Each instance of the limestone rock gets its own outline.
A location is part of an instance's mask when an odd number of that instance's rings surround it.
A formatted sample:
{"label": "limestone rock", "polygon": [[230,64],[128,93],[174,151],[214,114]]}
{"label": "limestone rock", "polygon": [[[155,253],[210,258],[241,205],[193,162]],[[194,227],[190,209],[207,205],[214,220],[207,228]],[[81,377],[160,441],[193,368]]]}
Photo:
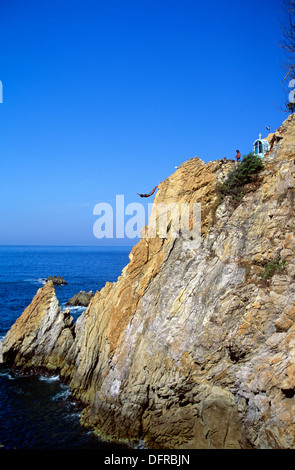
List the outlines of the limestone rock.
{"label": "limestone rock", "polygon": [[10,364],[17,367],[26,368],[43,367],[52,370],[56,370],[61,367],[66,353],[73,343],[75,334],[75,326],[73,320],[68,311],[62,311],[57,299],[52,281],[48,281],[43,288],[39,289],[31,303],[11,328],[1,343],[1,355],[0,362]]}

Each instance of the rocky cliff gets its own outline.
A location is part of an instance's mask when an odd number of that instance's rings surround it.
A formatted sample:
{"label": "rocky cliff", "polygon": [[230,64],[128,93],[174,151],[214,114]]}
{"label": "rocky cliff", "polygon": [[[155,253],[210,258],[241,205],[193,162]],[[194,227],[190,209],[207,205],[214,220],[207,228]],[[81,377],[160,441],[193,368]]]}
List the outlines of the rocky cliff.
{"label": "rocky cliff", "polygon": [[201,241],[198,247],[183,232],[177,237],[172,236],[173,214],[167,221],[167,234],[165,238],[149,237],[148,230],[130,253],[130,261],[116,283],[109,283],[93,297],[88,307],[75,324],[69,314],[61,311],[51,281],[38,291],[32,302],[12,327],[0,345],[0,361],[8,365],[23,368],[42,367],[59,372],[69,382],[73,395],[85,404],[81,421],[103,437],[135,443],[141,440],[150,448],[295,448],[295,262],[294,258],[295,240],[294,230],[295,218],[295,118],[291,115],[275,133],[268,136],[271,147],[264,160],[265,168],[260,174],[258,183],[246,186],[244,197],[238,202],[228,195],[220,203],[217,186],[233,167],[233,162],[218,160],[206,164],[197,158],[186,161],[173,174],[159,185],[153,206],[171,203],[201,203]]}

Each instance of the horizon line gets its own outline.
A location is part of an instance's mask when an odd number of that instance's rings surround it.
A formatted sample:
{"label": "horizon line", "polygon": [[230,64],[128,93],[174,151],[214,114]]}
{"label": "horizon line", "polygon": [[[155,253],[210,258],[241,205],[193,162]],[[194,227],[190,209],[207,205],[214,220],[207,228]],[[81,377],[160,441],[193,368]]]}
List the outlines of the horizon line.
{"label": "horizon line", "polygon": [[0,244],[0,247],[84,247],[105,248],[129,248],[135,246],[133,245],[93,245],[63,244],[59,245],[49,244]]}

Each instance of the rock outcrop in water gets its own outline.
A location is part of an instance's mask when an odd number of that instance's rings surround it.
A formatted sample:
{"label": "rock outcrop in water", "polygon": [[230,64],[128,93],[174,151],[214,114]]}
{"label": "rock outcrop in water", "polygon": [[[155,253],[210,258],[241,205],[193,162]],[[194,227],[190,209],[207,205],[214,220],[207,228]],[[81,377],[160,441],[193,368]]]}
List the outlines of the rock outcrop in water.
{"label": "rock outcrop in water", "polygon": [[216,188],[233,166],[232,162],[218,160],[205,164],[197,158],[189,160],[180,166],[173,175],[159,185],[154,207],[160,204],[202,202],[202,243],[197,247],[185,233],[173,239],[173,214],[167,221],[167,238],[149,238],[147,232],[130,253],[130,261],[116,283],[107,283],[103,289],[95,294],[86,310],[74,325],[68,313],[62,312],[56,299],[53,284],[49,282],[38,291],[31,304],[12,327],[1,344],[3,362],[13,366],[28,367],[38,366],[56,370],[69,381],[73,395],[86,404],[80,421],[106,438],[119,439],[135,443],[141,439],[151,448],[295,448],[295,262],[294,258],[295,242],[295,119],[292,114],[271,138],[271,148],[265,158],[265,168],[260,175],[259,184],[249,187],[239,204],[226,196],[220,205]]}
{"label": "rock outcrop in water", "polygon": [[68,283],[59,275],[57,276],[49,276],[47,279],[47,281],[52,281],[54,285],[58,286],[61,285],[65,285]]}
{"label": "rock outcrop in water", "polygon": [[66,304],[66,305],[71,306],[81,306],[85,307],[89,305],[90,301],[94,295],[95,294],[91,291],[88,292],[84,291],[80,291],[80,292],[74,295]]}

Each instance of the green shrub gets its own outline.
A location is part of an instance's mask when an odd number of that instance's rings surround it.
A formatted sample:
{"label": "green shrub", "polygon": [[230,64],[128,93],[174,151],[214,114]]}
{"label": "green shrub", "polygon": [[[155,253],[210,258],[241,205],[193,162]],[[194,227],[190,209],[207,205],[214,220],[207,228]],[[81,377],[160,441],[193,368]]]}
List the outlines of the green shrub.
{"label": "green shrub", "polygon": [[229,195],[236,199],[243,197],[244,193],[244,186],[249,183],[253,182],[257,179],[257,175],[264,167],[261,158],[255,155],[251,152],[243,158],[241,162],[235,166],[234,170],[229,173],[224,183],[220,184],[219,188],[219,192],[222,200],[224,196]]}
{"label": "green shrub", "polygon": [[264,271],[264,273],[260,275],[264,279],[269,279],[274,275],[276,271],[281,271],[283,270],[286,263],[286,261],[279,258],[278,258],[271,261],[265,266]]}

